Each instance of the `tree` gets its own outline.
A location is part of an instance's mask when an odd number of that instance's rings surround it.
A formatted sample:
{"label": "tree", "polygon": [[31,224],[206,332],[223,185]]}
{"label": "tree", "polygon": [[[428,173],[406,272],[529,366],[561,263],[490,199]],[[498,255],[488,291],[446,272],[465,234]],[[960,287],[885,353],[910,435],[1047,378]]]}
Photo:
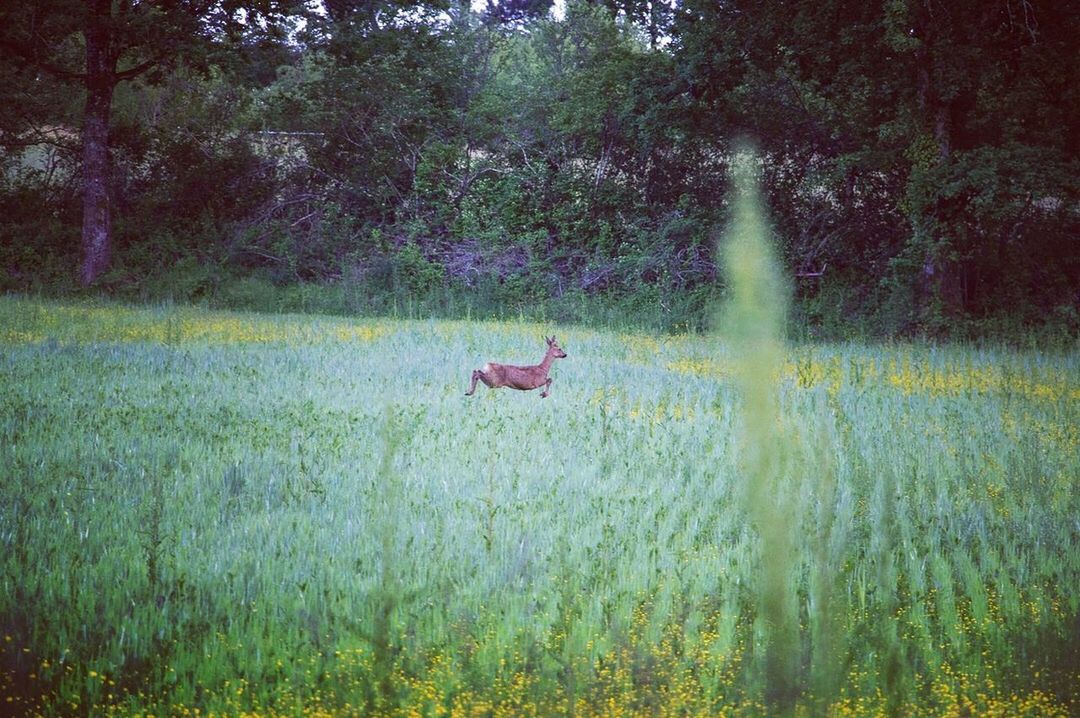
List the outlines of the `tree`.
{"label": "tree", "polygon": [[111,256],[112,218],[109,136],[114,91],[119,83],[141,77],[152,80],[171,64],[184,63],[205,67],[212,61],[211,50],[256,32],[280,34],[290,12],[299,12],[303,3],[289,0],[183,0],[168,2],[161,0],[32,0],[0,8],[0,46],[23,62],[26,67],[52,75],[56,79],[81,85],[86,92],[82,126],[82,159],[83,215],[79,280],[89,286],[108,268]]}
{"label": "tree", "polygon": [[773,0],[713,2],[684,0],[673,27],[673,45],[680,71],[692,87],[703,131],[722,136],[742,131],[755,137],[764,149],[767,193],[795,269],[848,269],[861,292],[895,305],[899,328],[944,328],[952,319],[972,312],[999,312],[1005,303],[1064,302],[1077,282],[1077,253],[1068,249],[1076,228],[1077,166],[1077,111],[1075,36],[1080,15],[1060,3],[1031,1],[925,3],[912,0],[828,0],[810,5]]}

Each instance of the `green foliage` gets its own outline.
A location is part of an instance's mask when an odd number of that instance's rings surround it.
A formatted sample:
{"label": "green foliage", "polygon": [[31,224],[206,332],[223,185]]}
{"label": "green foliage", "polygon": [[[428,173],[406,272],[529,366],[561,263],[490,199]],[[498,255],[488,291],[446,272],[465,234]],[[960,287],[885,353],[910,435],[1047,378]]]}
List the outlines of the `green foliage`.
{"label": "green foliage", "polygon": [[442,286],[443,268],[437,264],[424,257],[415,243],[409,243],[396,253],[394,260],[394,285],[404,287],[407,293],[422,296]]}
{"label": "green foliage", "polygon": [[[1057,4],[1025,4],[1021,14],[999,3],[955,2],[940,13],[915,2],[831,0],[813,9],[780,2],[573,2],[559,19],[544,15],[544,3],[511,3],[477,16],[464,6],[379,0],[361,5],[344,1],[304,19],[296,3],[241,3],[270,22],[238,25],[239,12],[210,13],[201,25],[179,5],[151,21],[151,6],[121,6],[113,28],[131,63],[161,57],[154,70],[117,84],[110,132],[115,264],[101,290],[133,297],[185,291],[158,277],[174,262],[212,266],[221,277],[249,276],[278,285],[323,284],[333,306],[344,282],[373,297],[343,304],[379,311],[437,305],[449,294],[511,314],[536,303],[559,303],[563,312],[586,296],[600,314],[622,306],[653,326],[703,325],[718,266],[709,234],[729,213],[727,177],[736,135],[752,136],[761,149],[762,194],[771,216],[784,273],[798,276],[792,312],[809,335],[967,336],[985,327],[1068,327],[1079,310],[1080,264],[1074,245],[1079,187],[1073,127],[1080,95],[1070,74],[1078,17]],[[65,71],[79,68],[81,3],[33,3],[4,10],[0,88],[17,101],[0,110],[5,288],[65,290],[62,265],[78,261],[81,95],[65,84]],[[414,282],[405,274],[419,255],[427,262]],[[41,73],[46,55],[57,65]]]}
{"label": "green foliage", "polygon": [[[215,295],[221,277],[214,267],[200,263],[192,257],[187,256],[180,259],[163,272],[154,276],[150,281],[141,283],[140,292],[144,293],[150,298],[159,298],[188,303],[206,299]],[[118,275],[114,281],[123,281],[124,268],[120,267],[113,271]]]}

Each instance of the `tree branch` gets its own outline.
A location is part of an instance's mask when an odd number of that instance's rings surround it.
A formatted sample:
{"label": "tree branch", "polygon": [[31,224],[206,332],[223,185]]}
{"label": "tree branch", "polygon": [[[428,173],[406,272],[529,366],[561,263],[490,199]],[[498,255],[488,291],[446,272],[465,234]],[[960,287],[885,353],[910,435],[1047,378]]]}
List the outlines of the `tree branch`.
{"label": "tree branch", "polygon": [[161,62],[162,58],[158,57],[143,62],[125,70],[117,71],[114,75],[116,82],[127,80],[135,77],[146,72]]}
{"label": "tree branch", "polygon": [[0,38],[0,48],[10,52],[18,57],[26,63],[35,67],[61,80],[71,80],[86,81],[86,74],[71,71],[39,58],[33,48],[20,43]]}

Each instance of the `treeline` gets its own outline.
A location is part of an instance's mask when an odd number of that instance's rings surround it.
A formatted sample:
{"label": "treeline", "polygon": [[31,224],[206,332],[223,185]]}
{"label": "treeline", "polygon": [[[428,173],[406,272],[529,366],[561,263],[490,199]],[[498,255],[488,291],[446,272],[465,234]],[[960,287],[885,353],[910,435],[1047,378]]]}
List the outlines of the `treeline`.
{"label": "treeline", "polygon": [[704,325],[721,286],[714,259],[717,230],[725,222],[729,164],[741,139],[756,143],[777,241],[794,289],[799,326],[818,333],[930,334],[975,333],[1035,325],[1073,333],[1080,329],[1080,83],[1077,78],[1080,13],[1068,3],[1032,0],[862,1],[574,0],[554,9],[548,0],[504,0],[477,12],[468,2],[396,0],[133,2],[22,2],[0,10],[0,143],[0,290],[64,292],[82,282],[117,295],[297,307],[337,302],[348,311],[385,311],[392,306],[581,319],[597,305],[666,328]]}

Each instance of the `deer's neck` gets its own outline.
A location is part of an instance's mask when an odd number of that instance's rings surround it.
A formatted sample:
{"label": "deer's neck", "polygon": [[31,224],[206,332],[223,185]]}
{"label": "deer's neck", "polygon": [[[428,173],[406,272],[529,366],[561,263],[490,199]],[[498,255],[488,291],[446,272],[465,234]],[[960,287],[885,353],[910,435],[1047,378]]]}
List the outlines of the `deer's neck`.
{"label": "deer's neck", "polygon": [[552,351],[548,351],[539,365],[539,367],[546,376],[554,359],[554,354]]}

